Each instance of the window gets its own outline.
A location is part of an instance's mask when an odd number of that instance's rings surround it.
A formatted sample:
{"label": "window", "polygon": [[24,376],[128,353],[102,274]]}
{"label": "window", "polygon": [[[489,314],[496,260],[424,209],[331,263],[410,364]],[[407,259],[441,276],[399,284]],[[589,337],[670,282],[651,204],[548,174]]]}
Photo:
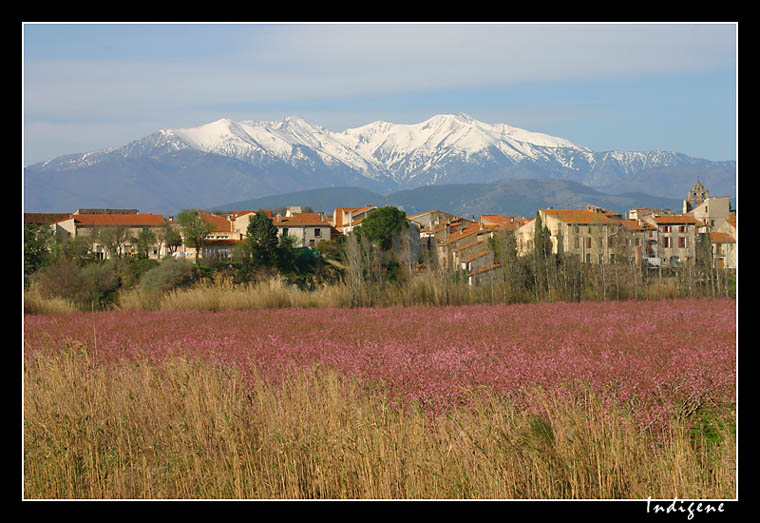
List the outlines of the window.
{"label": "window", "polygon": [[317,237],[321,237],[321,229],[319,228],[315,228],[314,232],[314,236]]}
{"label": "window", "polygon": [[591,244],[592,240],[589,236],[589,238],[586,238],[586,247],[590,249],[591,248]]}
{"label": "window", "polygon": [[663,237],[663,248],[670,248],[671,244],[670,239],[670,237]]}
{"label": "window", "polygon": [[678,238],[679,249],[680,248],[687,248],[688,246],[688,238],[683,236],[682,236]]}
{"label": "window", "polygon": [[580,238],[576,236],[574,239],[574,247],[575,249],[579,249],[580,245]]}

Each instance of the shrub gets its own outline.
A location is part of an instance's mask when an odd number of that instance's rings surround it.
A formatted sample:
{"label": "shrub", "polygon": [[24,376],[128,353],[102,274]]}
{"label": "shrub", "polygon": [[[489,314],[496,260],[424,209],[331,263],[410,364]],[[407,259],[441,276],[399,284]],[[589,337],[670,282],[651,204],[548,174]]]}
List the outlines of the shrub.
{"label": "shrub", "polygon": [[142,277],[145,273],[159,265],[159,261],[135,257],[129,257],[120,264],[120,275],[122,279],[122,286],[125,288],[132,288],[138,286]]}
{"label": "shrub", "polygon": [[89,288],[89,298],[82,305],[90,303],[97,309],[106,308],[112,304],[121,286],[121,278],[119,272],[118,262],[109,260],[103,263],[98,263],[90,264],[82,269],[82,273],[86,281]]}
{"label": "shrub", "polygon": [[94,263],[82,268],[72,261],[62,259],[41,270],[34,278],[34,283],[40,297],[44,299],[60,298],[71,302],[80,308],[85,309],[93,306],[98,309],[105,308],[112,303],[121,285],[121,280],[115,262]]}
{"label": "shrub", "polygon": [[193,269],[193,265],[190,261],[183,259],[166,258],[157,266],[147,271],[140,280],[140,289],[144,291],[162,293],[167,292],[174,289],[191,285],[195,280],[195,272]]}
{"label": "shrub", "polygon": [[70,261],[62,260],[45,267],[33,279],[40,296],[45,299],[60,298],[70,301],[80,307],[89,302],[92,295],[92,283],[88,277],[78,265]]}

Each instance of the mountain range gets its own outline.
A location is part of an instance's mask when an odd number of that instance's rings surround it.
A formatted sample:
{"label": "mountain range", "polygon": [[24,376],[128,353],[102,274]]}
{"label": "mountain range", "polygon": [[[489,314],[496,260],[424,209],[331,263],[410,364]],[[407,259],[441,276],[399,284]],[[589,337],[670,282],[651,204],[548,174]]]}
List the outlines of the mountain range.
{"label": "mountain range", "polygon": [[[676,210],[698,179],[715,196],[736,197],[736,161],[716,162],[665,151],[635,152],[613,151],[598,152],[564,139],[501,124],[486,124],[463,114],[438,115],[418,124],[372,123],[337,133],[294,116],[274,122],[219,120],[193,128],[163,129],[127,145],[94,152],[67,155],[24,167],[24,205],[26,212],[65,212],[84,207],[129,207],[171,215],[185,208],[229,208],[232,202],[256,201],[266,197],[314,190],[363,189],[388,204],[403,198],[406,211],[425,210],[420,202],[437,200],[432,194],[446,194],[451,206],[436,206],[451,212],[469,207],[474,214],[490,212],[514,215],[525,214],[504,206],[533,201],[538,205],[546,201],[545,194],[554,194],[554,206],[591,203],[588,199],[642,207],[642,201],[675,202]],[[473,208],[475,193],[487,209]]]}

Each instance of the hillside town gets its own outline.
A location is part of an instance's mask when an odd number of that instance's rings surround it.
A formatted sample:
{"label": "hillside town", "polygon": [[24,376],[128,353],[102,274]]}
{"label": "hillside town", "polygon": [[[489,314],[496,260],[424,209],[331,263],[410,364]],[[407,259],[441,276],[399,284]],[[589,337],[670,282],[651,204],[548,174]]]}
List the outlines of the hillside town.
{"label": "hillside town", "polygon": [[[406,216],[405,232],[418,272],[427,269],[417,255],[423,248],[435,254],[438,266],[463,272],[469,285],[475,285],[501,267],[488,240],[501,231],[514,234],[518,256],[532,253],[537,218],[550,232],[552,251],[576,255],[582,262],[591,264],[610,263],[623,258],[651,268],[673,267],[694,262],[698,236],[709,232],[715,269],[737,269],[737,219],[728,196],[713,197],[700,181],[689,190],[679,212],[669,209],[630,209],[625,216],[593,205],[578,209],[538,208],[535,217],[509,216],[487,214],[469,219],[436,209]],[[314,212],[308,207],[290,206],[279,210],[262,209],[217,213],[197,211],[210,230],[198,250],[182,234],[175,217],[140,212],[136,209],[79,209],[69,213],[24,213],[24,222],[52,227],[58,237],[96,236],[95,231],[105,228],[120,228],[125,231],[122,248],[125,255],[135,255],[137,246],[134,240],[143,231],[152,230],[159,239],[160,231],[171,229],[180,232],[180,240],[173,245],[157,240],[146,253],[150,259],[162,259],[167,256],[204,260],[219,260],[231,257],[235,246],[245,241],[249,223],[257,212],[262,211],[271,219],[279,237],[291,236],[296,248],[316,250],[320,243],[348,235],[378,207],[368,205],[361,207],[337,207],[330,213]],[[91,247],[96,257],[106,260],[113,250],[95,240]]]}

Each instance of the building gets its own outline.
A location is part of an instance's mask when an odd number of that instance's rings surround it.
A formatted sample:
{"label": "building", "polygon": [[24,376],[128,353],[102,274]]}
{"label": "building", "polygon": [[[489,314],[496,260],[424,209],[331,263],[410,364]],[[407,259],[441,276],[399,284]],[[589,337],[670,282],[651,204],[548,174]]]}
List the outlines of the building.
{"label": "building", "polygon": [[650,264],[659,266],[668,265],[675,266],[681,263],[694,262],[696,250],[697,237],[704,226],[703,222],[689,215],[670,215],[668,216],[653,216],[647,217],[643,224],[645,236],[647,259]]}
{"label": "building", "polygon": [[417,224],[421,230],[431,230],[436,228],[453,220],[461,220],[461,218],[452,214],[440,211],[441,210],[431,210],[407,216],[407,220],[409,220]]}
{"label": "building", "polygon": [[365,205],[367,206],[357,208],[355,207],[339,207],[334,209],[333,214],[332,224],[340,234],[348,235],[352,231],[354,227],[358,226],[365,217],[373,210],[377,209],[377,207],[373,205]]}
{"label": "building", "polygon": [[438,259],[441,267],[458,269],[461,268],[462,261],[489,249],[487,240],[493,236],[494,232],[498,230],[498,226],[487,226],[480,223],[474,223],[464,224],[456,223],[454,231],[449,233],[437,242]]}
{"label": "building", "polygon": [[[540,209],[538,213],[544,226],[550,231],[553,253],[561,252],[578,256],[580,260],[586,263],[609,263],[618,258],[641,260],[644,252],[642,227],[634,220],[624,219],[621,215],[589,204],[585,209]],[[518,255],[525,256],[534,250],[535,219],[528,221],[515,230]]]}
{"label": "building", "polygon": [[[169,224],[162,215],[147,213],[140,213],[136,210],[102,209],[79,209],[67,217],[51,224],[59,237],[81,238],[86,237],[92,240],[91,250],[96,257],[106,259],[110,257],[109,248],[102,239],[101,233],[105,230],[112,229],[121,230],[123,240],[117,245],[111,247],[119,250],[123,254],[135,254],[136,250],[135,238],[141,231],[152,230],[158,239],[161,230]],[[165,255],[165,247],[159,240],[149,252],[149,257],[153,259],[159,259]]]}
{"label": "building", "polygon": [[318,244],[324,241],[329,241],[340,233],[327,218],[326,214],[313,212],[301,213],[297,209],[289,208],[286,212],[286,216],[274,215],[273,223],[277,228],[279,237],[286,235],[295,238],[295,247],[299,247],[316,248]]}
{"label": "building", "polygon": [[[239,210],[227,214],[226,218],[232,225],[232,231],[237,234],[238,234],[240,239],[245,238],[250,221],[252,218],[259,210]],[[262,209],[261,212],[263,212],[271,219],[273,218],[273,214],[271,210],[266,210]]]}
{"label": "building", "polygon": [[737,269],[737,220],[735,214],[724,221],[711,233],[711,240],[713,252],[713,258],[715,267],[721,269]]}
{"label": "building", "polygon": [[698,180],[694,187],[689,191],[687,199],[683,200],[683,206],[682,213],[687,214],[709,198],[709,191],[707,191],[702,183]]}
{"label": "building", "polygon": [[724,221],[731,217],[733,213],[730,207],[730,200],[728,196],[720,197],[708,197],[690,210],[684,214],[691,216],[701,221],[708,227],[710,231],[714,231]]}

